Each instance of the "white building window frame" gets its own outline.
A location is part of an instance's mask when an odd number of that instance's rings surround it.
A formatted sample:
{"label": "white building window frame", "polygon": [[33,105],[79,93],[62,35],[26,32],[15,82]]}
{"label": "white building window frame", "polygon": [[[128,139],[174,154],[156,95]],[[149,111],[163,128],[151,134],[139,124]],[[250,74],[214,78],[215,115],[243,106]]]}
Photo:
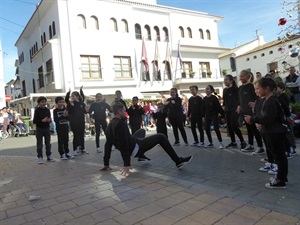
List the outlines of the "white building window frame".
{"label": "white building window frame", "polygon": [[82,55],[80,56],[81,66],[81,78],[84,79],[102,79],[102,73],[100,56],[98,55]]}

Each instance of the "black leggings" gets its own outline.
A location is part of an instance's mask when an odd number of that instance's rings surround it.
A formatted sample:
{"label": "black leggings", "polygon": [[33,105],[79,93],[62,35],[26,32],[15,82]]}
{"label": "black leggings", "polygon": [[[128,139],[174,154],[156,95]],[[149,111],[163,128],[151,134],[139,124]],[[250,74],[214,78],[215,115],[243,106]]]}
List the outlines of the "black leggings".
{"label": "black leggings", "polygon": [[204,132],[202,126],[202,116],[197,114],[196,115],[192,115],[191,118],[191,129],[193,136],[195,142],[198,142],[199,141],[197,132],[196,129],[196,125],[200,134],[200,142],[204,142]]}
{"label": "black leggings", "polygon": [[72,122],[74,123],[70,123],[71,129],[73,133],[73,150],[75,150],[79,147],[83,150],[85,149],[84,140],[85,127],[85,123],[79,122]]}
{"label": "black leggings", "polygon": [[104,133],[107,127],[107,124],[106,119],[101,119],[103,120],[95,120],[95,133],[96,131],[95,138],[96,146],[97,148],[100,147],[100,134],[101,128],[102,126],[102,130]]}
{"label": "black leggings", "polygon": [[241,143],[244,142],[244,139],[240,129],[239,128],[239,121],[238,123],[239,118],[239,114],[234,111],[227,111],[226,114],[226,118],[228,131],[231,139],[231,142],[236,142],[235,135],[236,134],[239,139]]}
{"label": "black leggings", "polygon": [[251,124],[246,123],[246,126],[248,134],[248,144],[252,145],[253,147],[254,141],[254,135],[257,142],[258,147],[263,147],[263,145],[261,135],[259,131],[256,127],[255,123],[251,123]]}
{"label": "black leggings", "polygon": [[213,115],[209,116],[205,116],[205,129],[208,139],[209,142],[212,143],[211,130],[211,128],[210,128],[212,121],[213,123],[214,130],[216,134],[219,141],[220,142],[222,142],[222,139],[221,134],[219,128],[219,126],[218,115]]}
{"label": "black leggings", "polygon": [[136,156],[139,157],[140,157],[144,156],[145,152],[146,152],[154,147],[158,144],[159,144],[174,162],[177,163],[179,162],[179,158],[168,140],[164,134],[157,134],[141,139],[137,139],[137,143],[139,146],[139,150]]}
{"label": "black leggings", "polygon": [[173,118],[169,118],[169,122],[171,123],[173,129],[174,139],[175,137],[175,142],[179,142],[179,139],[178,130],[179,128],[182,137],[185,143],[189,142],[187,140],[187,136],[185,130],[183,126],[183,119],[180,115],[179,117]]}

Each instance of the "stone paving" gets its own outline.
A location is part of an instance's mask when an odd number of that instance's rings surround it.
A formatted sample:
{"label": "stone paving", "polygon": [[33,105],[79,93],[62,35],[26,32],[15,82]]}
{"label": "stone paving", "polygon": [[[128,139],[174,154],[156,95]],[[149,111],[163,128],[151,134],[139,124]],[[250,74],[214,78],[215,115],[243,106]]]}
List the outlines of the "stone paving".
{"label": "stone paving", "polygon": [[[300,159],[299,154],[289,161],[289,182],[285,190],[268,190],[263,185],[269,180],[270,175],[257,171],[263,164],[258,160],[264,156],[254,156],[242,153],[237,150],[221,150],[216,147],[212,149],[180,146],[175,149],[181,156],[194,155],[193,161],[181,170],[177,170],[174,164],[158,145],[146,154],[151,159],[150,163],[141,164],[132,159],[133,173],[126,178],[120,175],[119,170],[123,164],[118,150],[113,151],[111,163],[113,170],[109,172],[100,172],[103,154],[95,151],[94,137],[86,137],[86,147],[90,150],[90,154],[78,156],[74,160],[62,161],[58,159],[56,136],[52,136],[52,149],[56,162],[47,162],[41,165],[36,164],[35,136],[10,138],[0,141],[0,225],[26,224],[31,225],[50,225],[54,224],[75,225],[103,224],[108,225],[160,225],[175,224],[190,225],[199,224],[234,225],[255,224],[259,225],[300,224]],[[41,196],[39,200],[29,201],[29,196]],[[224,137],[224,144],[229,142],[228,138]],[[105,141],[101,136],[101,147]],[[189,141],[192,142],[192,138],[189,134]],[[187,129],[188,135],[191,131]]]}

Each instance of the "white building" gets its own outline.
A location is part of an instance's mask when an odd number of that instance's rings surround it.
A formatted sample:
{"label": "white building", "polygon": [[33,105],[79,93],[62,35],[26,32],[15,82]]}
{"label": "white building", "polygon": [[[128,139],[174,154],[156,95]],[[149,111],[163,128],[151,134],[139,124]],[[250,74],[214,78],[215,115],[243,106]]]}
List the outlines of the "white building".
{"label": "white building", "polygon": [[2,45],[0,40],[0,109],[2,109],[5,105],[6,107],[5,92],[5,88],[4,73],[4,69],[3,58]]}
{"label": "white building", "polygon": [[[31,93],[60,93],[64,95],[69,89],[78,90],[82,85],[86,95],[93,95],[100,92],[108,98],[113,96],[115,90],[121,90],[124,98],[130,98],[136,95],[145,98],[155,98],[169,92],[170,88],[176,87],[182,92],[188,92],[189,85],[198,85],[203,91],[207,84],[212,84],[216,89],[221,91],[223,78],[220,72],[218,55],[227,49],[219,47],[217,23],[223,18],[205,13],[164,6],[156,4],[156,0],[139,0],[134,1],[116,0],[42,0],[36,9],[16,43],[19,57],[19,72],[21,85],[22,97],[27,96]],[[143,39],[148,57],[142,57],[142,51]],[[182,59],[182,70],[178,54],[178,43],[180,43],[180,51]],[[16,105],[22,100],[14,100]]]}

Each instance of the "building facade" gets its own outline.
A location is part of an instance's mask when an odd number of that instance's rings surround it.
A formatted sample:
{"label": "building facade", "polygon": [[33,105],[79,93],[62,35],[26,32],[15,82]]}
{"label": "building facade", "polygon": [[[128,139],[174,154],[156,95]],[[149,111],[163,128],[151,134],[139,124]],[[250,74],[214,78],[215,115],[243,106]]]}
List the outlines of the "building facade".
{"label": "building facade", "polygon": [[[216,89],[221,91],[223,78],[219,66],[218,55],[228,49],[220,47],[218,41],[218,32],[217,23],[223,18],[205,13],[157,5],[155,0],[126,1],[122,0],[54,0],[50,1],[42,0],[36,9],[16,43],[19,57],[19,72],[21,88],[21,97],[27,96],[31,93],[60,93],[64,95],[69,89],[78,90],[82,85],[86,95],[93,95],[100,92],[108,98],[113,96],[115,90],[121,90],[125,99],[136,95],[142,98],[154,98],[161,94],[166,93],[174,86],[182,92],[187,92],[190,85],[195,84],[203,91],[207,84],[213,84]],[[15,100],[16,105],[19,100]]]}

